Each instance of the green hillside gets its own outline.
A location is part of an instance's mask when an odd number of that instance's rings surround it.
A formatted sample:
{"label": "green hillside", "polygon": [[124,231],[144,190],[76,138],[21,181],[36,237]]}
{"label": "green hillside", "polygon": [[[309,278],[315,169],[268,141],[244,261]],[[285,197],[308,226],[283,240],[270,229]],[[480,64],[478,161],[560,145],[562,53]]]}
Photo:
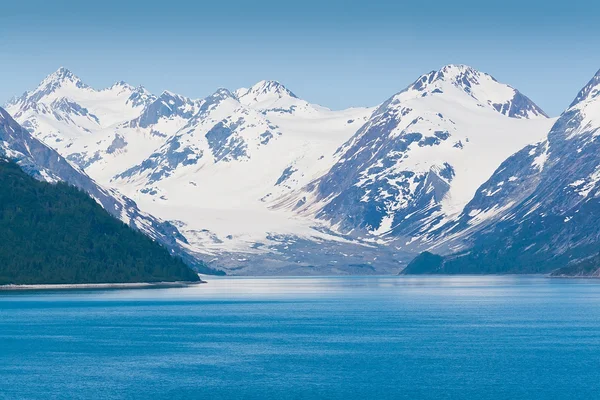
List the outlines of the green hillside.
{"label": "green hillside", "polygon": [[111,216],[89,196],[75,188],[62,183],[52,184],[38,181],[26,174],[14,163],[0,160],[0,284],[116,283],[174,281],[198,281],[199,277],[180,260],[170,256],[165,248]]}

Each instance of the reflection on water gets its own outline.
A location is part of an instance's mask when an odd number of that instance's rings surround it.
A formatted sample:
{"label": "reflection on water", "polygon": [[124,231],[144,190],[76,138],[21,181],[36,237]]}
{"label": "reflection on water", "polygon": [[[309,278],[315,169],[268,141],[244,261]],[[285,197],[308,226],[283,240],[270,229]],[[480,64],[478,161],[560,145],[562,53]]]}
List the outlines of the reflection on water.
{"label": "reflection on water", "polygon": [[600,363],[600,282],[595,280],[558,280],[537,276],[385,277],[207,278],[208,284],[178,289],[54,291],[0,293],[0,398],[246,398],[250,399],[315,398],[364,399],[467,398],[527,399],[532,398],[594,398],[600,389],[597,368]]}
{"label": "reflection on water", "polygon": [[[432,276],[344,276],[322,277],[224,277],[202,276],[208,283],[183,288],[139,289],[46,290],[15,292],[0,292],[0,301],[10,301],[17,298],[21,301],[50,300],[66,301],[71,300],[164,300],[244,300],[248,299],[261,300],[306,300],[332,297],[337,298],[415,296],[421,295],[430,296],[520,296],[542,291],[561,291],[568,287],[575,287],[582,291],[581,285],[600,285],[599,279],[560,279],[537,275],[526,276],[518,275],[493,275],[477,276],[473,275],[451,276]],[[596,288],[590,290],[595,293]]]}

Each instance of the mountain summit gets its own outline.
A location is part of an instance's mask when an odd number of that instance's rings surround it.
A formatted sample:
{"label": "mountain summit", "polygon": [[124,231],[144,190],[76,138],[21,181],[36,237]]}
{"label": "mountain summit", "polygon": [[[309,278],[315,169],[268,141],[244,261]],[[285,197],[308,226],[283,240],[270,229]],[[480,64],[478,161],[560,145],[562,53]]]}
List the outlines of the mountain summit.
{"label": "mountain summit", "polygon": [[477,100],[480,104],[491,107],[501,114],[515,118],[526,118],[547,117],[546,113],[528,98],[512,87],[499,82],[492,76],[468,66],[449,64],[436,71],[423,75],[398,96],[405,98],[409,96],[423,96],[440,94],[452,88],[457,88]]}
{"label": "mountain summit", "polygon": [[564,111],[542,141],[525,147],[505,160],[482,186],[457,218],[447,223],[432,235],[433,250],[445,254],[457,249],[461,250],[444,258],[419,257],[406,273],[545,273],[561,267],[557,275],[600,275],[597,263],[600,246],[600,130],[600,75],[596,74],[579,93],[568,109]]}
{"label": "mountain summit", "polygon": [[[385,273],[398,268],[397,254],[462,212],[479,188],[510,155],[525,147],[543,141],[552,123],[536,105],[511,86],[498,82],[492,76],[463,65],[448,65],[424,75],[377,107],[330,110],[299,98],[278,81],[266,81],[232,92],[222,88],[204,99],[191,99],[166,91],[157,96],[122,82],[102,90],[91,89],[66,69],[58,70],[27,96],[35,101],[11,103],[9,110],[26,129],[99,182],[135,200],[142,210],[173,223],[185,238],[187,247],[199,257],[209,254],[216,264],[236,273],[278,273],[293,264],[297,273],[309,273],[314,265],[331,272],[338,253],[315,251],[315,246],[344,251],[348,268],[377,259],[377,267],[368,271]],[[301,263],[295,263],[299,253],[303,255]]]}
{"label": "mountain summit", "polygon": [[12,100],[7,106],[9,108],[29,103],[46,102],[51,102],[60,96],[56,94],[61,88],[64,91],[74,91],[91,89],[82,80],[65,67],[60,67],[59,69],[46,77],[38,86],[35,90],[25,93],[21,96]]}
{"label": "mountain summit", "polygon": [[552,123],[537,106],[510,86],[499,82],[489,75],[463,65],[448,65],[439,70],[421,76],[412,84],[383,103],[353,137],[337,150],[339,160],[330,170],[297,197],[310,201],[298,202],[294,207],[300,212],[316,213],[317,217],[328,221],[342,232],[385,236],[390,240],[402,238],[405,245],[461,211],[473,196],[480,185],[486,181],[503,160],[526,145],[542,140]]}
{"label": "mountain summit", "polygon": [[280,83],[276,81],[263,80],[249,88],[242,88],[235,91],[235,94],[241,103],[247,105],[280,99],[286,97],[297,98],[297,96]]}
{"label": "mountain summit", "polygon": [[569,108],[573,108],[578,104],[584,101],[588,100],[592,100],[599,96],[600,96],[600,69],[579,93],[569,107]]}

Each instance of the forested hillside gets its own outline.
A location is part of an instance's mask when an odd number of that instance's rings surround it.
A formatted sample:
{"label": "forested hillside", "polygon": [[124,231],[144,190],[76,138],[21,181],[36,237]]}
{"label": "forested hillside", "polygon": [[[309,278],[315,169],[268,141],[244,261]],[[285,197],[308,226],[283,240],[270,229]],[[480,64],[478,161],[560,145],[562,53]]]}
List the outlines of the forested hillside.
{"label": "forested hillside", "polygon": [[199,277],[180,260],[171,256],[165,248],[111,216],[88,195],[64,183],[52,184],[38,181],[26,174],[13,162],[0,159],[0,284],[116,283],[122,282],[199,281]]}

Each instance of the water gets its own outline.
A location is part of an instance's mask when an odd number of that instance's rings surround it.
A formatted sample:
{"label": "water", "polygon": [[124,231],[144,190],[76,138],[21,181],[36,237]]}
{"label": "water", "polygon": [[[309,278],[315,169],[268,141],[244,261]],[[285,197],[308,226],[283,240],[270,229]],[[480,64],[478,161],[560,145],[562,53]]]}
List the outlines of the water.
{"label": "water", "polygon": [[598,398],[600,391],[600,282],[589,280],[556,280],[539,277],[378,277],[320,278],[281,278],[211,279],[207,285],[178,289],[81,291],[18,293],[0,293],[0,398],[29,398],[218,399],[225,398],[262,399],[326,398],[331,399],[531,399]]}

